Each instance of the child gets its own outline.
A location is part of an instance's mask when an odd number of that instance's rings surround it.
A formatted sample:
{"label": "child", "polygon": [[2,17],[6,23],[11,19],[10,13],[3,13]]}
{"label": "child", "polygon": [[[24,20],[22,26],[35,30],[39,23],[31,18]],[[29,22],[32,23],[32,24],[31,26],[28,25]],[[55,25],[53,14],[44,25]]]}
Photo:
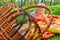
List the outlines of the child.
{"label": "child", "polygon": [[[32,15],[35,19],[37,23],[40,22],[45,22],[47,25],[49,21],[48,20],[47,16],[45,14],[45,9],[43,8],[36,8],[35,12],[34,10],[32,14]],[[48,38],[54,35],[48,30],[43,34],[43,38]],[[41,3],[40,3],[36,6],[45,6],[45,4]],[[45,28],[47,27],[43,26],[43,28],[41,26],[41,31],[45,30],[43,29]],[[37,29],[36,29],[37,31],[39,30]],[[40,23],[39,25],[41,25]]]}
{"label": "child", "polygon": [[[37,21],[43,21],[47,23],[48,23],[48,20],[45,14],[45,9],[43,8],[36,8],[36,9],[33,13],[32,15],[35,19]],[[40,3],[36,6],[45,6],[45,4],[41,3]]]}

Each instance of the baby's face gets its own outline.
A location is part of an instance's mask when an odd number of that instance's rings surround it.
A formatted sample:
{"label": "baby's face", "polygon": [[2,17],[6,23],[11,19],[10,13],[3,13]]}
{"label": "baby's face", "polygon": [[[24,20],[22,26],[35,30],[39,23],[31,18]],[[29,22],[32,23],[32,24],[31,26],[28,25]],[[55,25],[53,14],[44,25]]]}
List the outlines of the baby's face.
{"label": "baby's face", "polygon": [[36,10],[39,14],[39,12],[42,13],[40,12],[44,13],[45,11],[45,9],[43,8],[38,8]]}

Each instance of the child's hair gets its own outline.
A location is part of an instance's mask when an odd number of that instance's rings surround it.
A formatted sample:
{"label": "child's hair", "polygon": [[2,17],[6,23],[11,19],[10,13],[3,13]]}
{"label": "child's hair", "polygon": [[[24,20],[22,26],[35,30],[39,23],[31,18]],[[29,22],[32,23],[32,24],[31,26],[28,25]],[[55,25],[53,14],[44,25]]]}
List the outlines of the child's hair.
{"label": "child's hair", "polygon": [[[37,4],[37,6],[45,6],[45,4],[44,3],[41,3]],[[37,8],[37,10],[43,10],[45,8]]]}

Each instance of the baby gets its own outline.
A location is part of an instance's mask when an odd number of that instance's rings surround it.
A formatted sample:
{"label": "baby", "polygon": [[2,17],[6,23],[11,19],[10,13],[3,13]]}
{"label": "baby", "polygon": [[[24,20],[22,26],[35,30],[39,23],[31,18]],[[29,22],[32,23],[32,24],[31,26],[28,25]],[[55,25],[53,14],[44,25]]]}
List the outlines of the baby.
{"label": "baby", "polygon": [[[45,14],[45,9],[43,8],[37,8],[35,9],[37,10],[33,11],[32,16],[35,18],[36,22],[46,22],[47,25],[49,21],[48,20],[47,16]],[[43,34],[43,38],[48,38],[54,35],[48,30]],[[37,6],[44,6],[46,5],[42,3],[38,3],[40,4],[37,4]],[[43,31],[45,27],[44,25],[42,28],[41,26],[41,31]],[[38,33],[38,29],[36,29],[37,31]]]}
{"label": "baby", "polygon": [[[48,20],[45,14],[45,9],[43,8],[36,8],[35,12],[34,10],[32,14],[32,15],[35,19],[37,21],[46,21],[44,22],[48,23]],[[37,4],[37,6],[44,6],[46,5],[42,3],[38,3],[40,4]]]}

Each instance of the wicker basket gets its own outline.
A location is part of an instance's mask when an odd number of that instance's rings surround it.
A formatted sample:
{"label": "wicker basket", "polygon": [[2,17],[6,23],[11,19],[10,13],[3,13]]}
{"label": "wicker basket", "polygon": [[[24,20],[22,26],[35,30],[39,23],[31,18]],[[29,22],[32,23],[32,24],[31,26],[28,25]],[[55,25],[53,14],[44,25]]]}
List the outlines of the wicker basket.
{"label": "wicker basket", "polygon": [[[31,33],[31,29],[32,29],[32,27],[30,27],[31,26],[31,23],[34,23],[34,25],[36,25],[36,27],[33,28],[36,30],[37,27],[39,29],[39,33],[37,33],[37,34],[40,34],[38,35],[37,38],[34,39],[37,40],[40,39],[44,32],[42,34],[39,26],[31,15],[28,14],[25,10],[31,9],[30,8],[44,8],[47,9],[50,13],[52,15],[52,11],[48,8],[43,6],[33,6],[23,9],[19,6],[15,4],[12,4],[12,3],[6,5],[0,11],[0,40],[34,40],[33,38],[34,38],[35,35],[36,35],[36,33],[35,32]],[[25,29],[22,30],[19,29],[23,26],[24,23],[26,22],[28,22],[29,25],[29,27]],[[23,16],[23,20],[21,22],[16,23],[16,21],[18,16],[22,15]],[[45,30],[48,29],[49,27],[48,27],[50,25],[51,22],[50,23],[48,23],[47,28]],[[27,15],[28,16],[28,19],[26,19],[24,18]],[[30,33],[32,34],[30,36],[28,35]],[[19,10],[15,10],[16,8],[19,9]],[[51,20],[50,21],[52,21],[52,16],[51,16]],[[20,13],[21,11],[25,13]],[[22,9],[20,10],[20,9]],[[15,25],[14,25],[15,24]],[[40,36],[39,35],[40,35]],[[28,36],[28,37],[27,37]]]}

